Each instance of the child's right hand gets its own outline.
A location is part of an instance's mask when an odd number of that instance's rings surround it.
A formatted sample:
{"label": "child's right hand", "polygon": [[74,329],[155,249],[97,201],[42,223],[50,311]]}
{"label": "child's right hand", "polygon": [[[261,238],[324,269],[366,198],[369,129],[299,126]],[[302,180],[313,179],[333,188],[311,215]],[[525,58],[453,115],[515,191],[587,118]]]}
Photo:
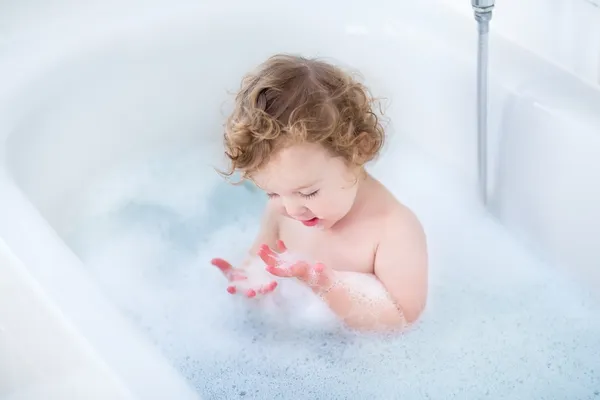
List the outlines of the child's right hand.
{"label": "child's right hand", "polygon": [[261,284],[252,284],[249,280],[247,271],[243,268],[233,268],[230,263],[220,258],[215,258],[210,263],[220,269],[223,274],[228,280],[230,284],[227,288],[227,291],[231,294],[242,293],[249,298],[253,298],[258,294],[266,294],[272,292],[277,286],[277,282],[273,280],[269,282]]}

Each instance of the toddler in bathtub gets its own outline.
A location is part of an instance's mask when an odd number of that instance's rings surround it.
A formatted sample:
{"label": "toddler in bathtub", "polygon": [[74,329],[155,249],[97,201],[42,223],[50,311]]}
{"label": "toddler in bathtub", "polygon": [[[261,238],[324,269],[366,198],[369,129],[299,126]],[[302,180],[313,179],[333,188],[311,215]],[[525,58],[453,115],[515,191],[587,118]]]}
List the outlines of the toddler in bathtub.
{"label": "toddler in bathtub", "polygon": [[276,55],[264,62],[257,71],[245,77],[236,99],[235,109],[227,122],[224,136],[225,153],[230,161],[230,170],[222,172],[229,177],[237,171],[265,191],[269,198],[260,232],[245,262],[235,267],[222,258],[213,259],[212,264],[220,269],[229,282],[227,292],[251,298],[268,295],[277,289],[278,279],[295,279],[313,290],[348,327],[361,330],[399,330],[417,320],[426,305],[428,274],[426,238],[417,217],[364,169],[365,164],[376,157],[383,144],[385,134],[372,107],[373,100],[364,86],[335,66],[316,60],[287,55]]}

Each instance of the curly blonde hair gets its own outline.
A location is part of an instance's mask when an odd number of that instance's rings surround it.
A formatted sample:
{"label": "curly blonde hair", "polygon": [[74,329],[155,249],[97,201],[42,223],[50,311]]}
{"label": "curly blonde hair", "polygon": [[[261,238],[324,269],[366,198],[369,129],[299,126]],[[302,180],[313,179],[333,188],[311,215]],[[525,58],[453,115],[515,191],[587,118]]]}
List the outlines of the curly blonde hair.
{"label": "curly blonde hair", "polygon": [[244,180],[266,164],[276,152],[289,145],[301,143],[317,143],[322,145],[334,156],[342,157],[350,166],[362,166],[376,157],[384,143],[384,130],[372,107],[374,101],[367,88],[341,69],[325,62],[291,55],[279,54],[271,57],[258,67],[257,71],[244,77],[236,101],[234,111],[226,121],[224,137],[225,153],[230,162],[229,170],[223,173],[228,176],[239,170]]}

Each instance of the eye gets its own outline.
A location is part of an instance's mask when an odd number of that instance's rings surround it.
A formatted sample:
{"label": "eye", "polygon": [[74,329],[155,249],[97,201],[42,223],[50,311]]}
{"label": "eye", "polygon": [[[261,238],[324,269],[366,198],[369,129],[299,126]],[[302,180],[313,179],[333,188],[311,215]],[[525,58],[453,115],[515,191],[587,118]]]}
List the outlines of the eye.
{"label": "eye", "polygon": [[315,191],[309,194],[304,194],[300,193],[301,196],[307,199],[310,199],[315,197],[319,192],[319,190],[315,190]]}
{"label": "eye", "polygon": [[274,198],[279,196],[275,193],[267,193],[267,196],[270,198]]}

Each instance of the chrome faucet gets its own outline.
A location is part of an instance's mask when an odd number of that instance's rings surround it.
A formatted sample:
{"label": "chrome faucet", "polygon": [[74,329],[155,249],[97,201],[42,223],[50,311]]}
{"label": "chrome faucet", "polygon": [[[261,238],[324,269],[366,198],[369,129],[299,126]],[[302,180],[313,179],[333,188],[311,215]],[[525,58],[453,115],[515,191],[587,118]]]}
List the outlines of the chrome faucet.
{"label": "chrome faucet", "polygon": [[487,91],[488,53],[488,42],[489,22],[492,17],[492,11],[495,4],[495,0],[471,0],[475,18],[478,23],[478,33],[479,38],[477,68],[477,122],[478,154],[478,183],[480,196],[484,206],[487,206],[488,200],[488,171],[487,124],[487,110],[488,106]]}
{"label": "chrome faucet", "polygon": [[495,0],[471,0],[473,9],[475,14],[475,19],[479,23],[480,32],[482,28],[485,29],[485,34],[489,30],[489,26],[487,23],[491,20],[492,16],[492,11],[495,4]]}
{"label": "chrome faucet", "polygon": [[494,6],[495,0],[472,0],[472,6],[474,10],[476,13],[478,12],[482,13],[487,12],[491,12]]}

